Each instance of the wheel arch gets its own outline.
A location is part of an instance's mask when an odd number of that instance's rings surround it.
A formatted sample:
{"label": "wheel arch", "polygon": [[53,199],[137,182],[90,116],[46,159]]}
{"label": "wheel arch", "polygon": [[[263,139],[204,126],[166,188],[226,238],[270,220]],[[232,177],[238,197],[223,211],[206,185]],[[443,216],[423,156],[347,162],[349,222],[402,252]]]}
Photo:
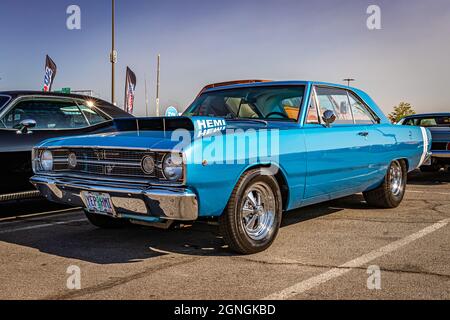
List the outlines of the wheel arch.
{"label": "wheel arch", "polygon": [[245,168],[245,170],[243,170],[238,178],[238,180],[245,174],[251,170],[262,168],[275,168],[276,173],[274,175],[275,179],[276,179],[279,186],[282,198],[282,205],[283,211],[287,210],[290,198],[289,186],[286,174],[280,166],[276,164],[255,164]]}
{"label": "wheel arch", "polygon": [[406,167],[407,171],[407,173],[413,169],[411,168],[410,167],[410,161],[406,158],[399,158],[397,159],[392,160],[395,161],[399,161],[404,163]]}

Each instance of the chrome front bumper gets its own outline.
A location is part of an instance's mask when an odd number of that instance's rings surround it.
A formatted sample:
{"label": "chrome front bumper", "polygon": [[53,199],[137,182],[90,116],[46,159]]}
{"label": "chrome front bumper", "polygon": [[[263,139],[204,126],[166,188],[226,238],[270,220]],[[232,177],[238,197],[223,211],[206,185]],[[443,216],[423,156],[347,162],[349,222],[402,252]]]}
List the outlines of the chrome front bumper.
{"label": "chrome front bumper", "polygon": [[135,185],[100,181],[96,181],[38,175],[31,178],[31,182],[40,192],[45,197],[49,200],[54,202],[66,204],[77,207],[86,207],[83,199],[81,193],[85,191],[106,193],[110,195],[117,218],[128,218],[145,220],[154,219],[174,220],[183,221],[195,221],[198,217],[198,202],[196,194],[190,190],[185,188],[167,187],[150,187],[142,185]]}

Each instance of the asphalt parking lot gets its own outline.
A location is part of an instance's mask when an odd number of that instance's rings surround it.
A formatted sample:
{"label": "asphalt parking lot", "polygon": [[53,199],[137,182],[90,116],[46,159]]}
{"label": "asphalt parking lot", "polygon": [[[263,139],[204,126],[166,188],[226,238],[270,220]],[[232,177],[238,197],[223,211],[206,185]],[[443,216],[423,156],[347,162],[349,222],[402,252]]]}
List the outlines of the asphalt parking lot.
{"label": "asphalt parking lot", "polygon": [[[80,211],[57,211],[65,208],[49,205],[42,201],[4,205],[0,205],[0,299],[263,299],[450,299],[450,173],[428,174],[415,173],[411,176],[405,201],[400,208],[393,210],[381,210],[367,207],[361,194],[287,213],[276,243],[266,252],[251,256],[237,256],[225,249],[215,225],[198,224],[188,228],[167,231],[138,227],[115,231],[99,230],[91,226]],[[81,290],[68,290],[67,284],[69,266],[78,266],[81,271]],[[378,266],[381,271],[377,288],[368,288],[368,280]],[[57,212],[44,215],[33,215],[46,210]]]}

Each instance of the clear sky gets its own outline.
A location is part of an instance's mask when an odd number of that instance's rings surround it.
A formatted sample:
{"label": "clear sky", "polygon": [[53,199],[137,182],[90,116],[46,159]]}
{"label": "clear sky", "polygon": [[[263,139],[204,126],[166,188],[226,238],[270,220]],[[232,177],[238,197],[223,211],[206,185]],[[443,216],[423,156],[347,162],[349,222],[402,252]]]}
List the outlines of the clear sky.
{"label": "clear sky", "polygon": [[[117,68],[117,100],[123,104],[125,70],[127,65],[134,70],[138,78],[136,115],[145,115],[144,78],[148,81],[150,108],[154,109],[156,78],[156,54],[161,53],[161,106],[175,105],[182,111],[205,84],[235,79],[258,78],[281,80],[316,80],[342,83],[342,78],[351,77],[357,79],[354,85],[368,92],[386,113],[401,101],[411,102],[418,112],[450,111],[450,0],[444,0],[237,0],[163,0],[116,0],[117,20],[117,49],[119,53]],[[17,89],[38,89],[42,87],[45,55],[49,54],[59,66],[54,88],[92,89],[103,98],[110,99],[110,0],[26,0],[0,0],[0,90]],[[66,9],[71,3],[81,7],[81,30],[67,30],[66,25]],[[381,7],[381,30],[369,30],[366,25],[368,6],[373,4]]]}

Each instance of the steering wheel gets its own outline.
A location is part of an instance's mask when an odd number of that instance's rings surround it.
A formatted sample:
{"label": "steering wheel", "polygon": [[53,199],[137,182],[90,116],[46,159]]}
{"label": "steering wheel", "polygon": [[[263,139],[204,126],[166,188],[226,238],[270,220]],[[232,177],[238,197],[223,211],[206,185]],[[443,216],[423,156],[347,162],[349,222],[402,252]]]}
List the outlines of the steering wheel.
{"label": "steering wheel", "polygon": [[279,115],[283,117],[281,118],[286,118],[286,114],[285,114],[281,112],[273,111],[275,112],[271,112],[265,116],[267,117],[265,118],[268,118],[273,115]]}

